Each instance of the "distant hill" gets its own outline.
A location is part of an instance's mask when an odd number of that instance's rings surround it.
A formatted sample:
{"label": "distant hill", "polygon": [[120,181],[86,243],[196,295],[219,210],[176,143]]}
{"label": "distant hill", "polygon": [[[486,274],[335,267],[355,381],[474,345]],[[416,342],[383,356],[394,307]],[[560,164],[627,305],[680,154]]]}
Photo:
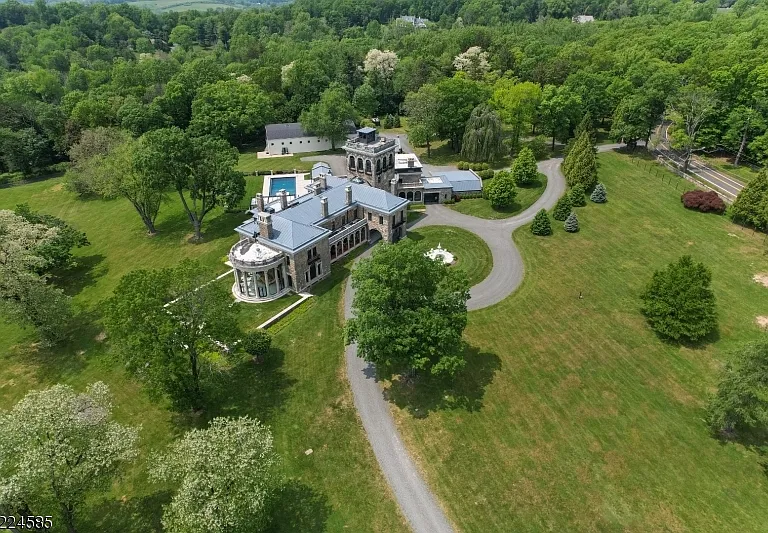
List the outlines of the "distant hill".
{"label": "distant hill", "polygon": [[[85,4],[94,4],[98,3],[111,4],[127,3],[139,7],[144,7],[156,12],[180,11],[195,10],[204,11],[208,9],[225,9],[229,8],[240,9],[250,7],[269,6],[286,4],[293,0],[73,0]],[[47,0],[47,4],[53,4],[65,1],[73,1],[71,0]],[[32,4],[35,0],[19,0],[21,3]]]}

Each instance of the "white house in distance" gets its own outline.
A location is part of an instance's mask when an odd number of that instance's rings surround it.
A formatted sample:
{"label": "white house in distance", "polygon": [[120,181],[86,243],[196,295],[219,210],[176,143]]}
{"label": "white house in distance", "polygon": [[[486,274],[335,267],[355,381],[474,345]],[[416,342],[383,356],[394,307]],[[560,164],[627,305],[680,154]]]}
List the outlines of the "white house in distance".
{"label": "white house in distance", "polygon": [[398,18],[397,22],[402,24],[411,25],[415,28],[420,29],[427,28],[428,19],[415,16],[405,15]]}
{"label": "white house in distance", "polygon": [[590,15],[578,15],[572,17],[572,22],[575,23],[581,23],[579,24],[594,22],[594,17]]}
{"label": "white house in distance", "polygon": [[[280,123],[266,125],[266,145],[265,152],[269,155],[284,155],[300,153],[326,151],[332,149],[332,143],[330,138],[318,136],[304,130],[300,123]],[[350,133],[355,133],[354,124],[350,122]]]}

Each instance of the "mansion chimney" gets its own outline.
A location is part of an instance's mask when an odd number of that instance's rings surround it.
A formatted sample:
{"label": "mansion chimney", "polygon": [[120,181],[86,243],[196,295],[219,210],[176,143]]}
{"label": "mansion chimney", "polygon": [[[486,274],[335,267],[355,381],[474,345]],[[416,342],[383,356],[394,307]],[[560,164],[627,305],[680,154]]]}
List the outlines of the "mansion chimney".
{"label": "mansion chimney", "polygon": [[286,210],[288,207],[287,191],[284,189],[280,189],[277,195],[281,198],[280,199],[281,210]]}
{"label": "mansion chimney", "polygon": [[398,178],[392,178],[390,181],[390,192],[391,194],[396,196],[397,192]]}
{"label": "mansion chimney", "polygon": [[323,218],[327,218],[328,216],[328,199],[325,197],[321,197],[320,203],[321,209],[321,214]]}
{"label": "mansion chimney", "polygon": [[259,213],[264,211],[264,198],[262,193],[257,193],[256,196],[256,211]]}
{"label": "mansion chimney", "polygon": [[320,187],[323,191],[327,189],[327,179],[326,174],[321,174],[319,178],[319,185]]}
{"label": "mansion chimney", "polygon": [[270,213],[259,212],[258,216],[259,236],[267,239],[271,239],[272,229],[272,218]]}
{"label": "mansion chimney", "polygon": [[348,206],[352,204],[352,187],[348,184],[345,188],[346,205],[348,205]]}

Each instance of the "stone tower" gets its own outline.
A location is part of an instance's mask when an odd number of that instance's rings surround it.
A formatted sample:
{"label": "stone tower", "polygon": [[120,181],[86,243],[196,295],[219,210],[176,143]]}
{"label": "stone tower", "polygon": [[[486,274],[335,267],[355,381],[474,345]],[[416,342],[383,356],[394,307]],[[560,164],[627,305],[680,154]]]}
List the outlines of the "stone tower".
{"label": "stone tower", "polygon": [[377,130],[370,127],[366,127],[357,130],[358,135],[355,139],[348,140],[344,147],[346,154],[348,172],[349,176],[359,178],[374,187],[390,192],[391,182],[394,178],[395,154],[398,148],[398,144],[395,138],[389,138],[378,135]]}

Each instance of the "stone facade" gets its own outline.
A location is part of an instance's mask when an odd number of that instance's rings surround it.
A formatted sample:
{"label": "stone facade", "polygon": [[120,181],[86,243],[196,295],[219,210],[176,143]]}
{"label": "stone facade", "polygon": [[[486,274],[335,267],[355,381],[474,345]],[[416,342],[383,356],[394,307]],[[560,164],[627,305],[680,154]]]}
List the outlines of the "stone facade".
{"label": "stone facade", "polygon": [[390,181],[394,176],[394,159],[398,144],[395,139],[378,136],[373,128],[365,128],[358,130],[359,136],[346,142],[345,147],[348,174],[364,181],[370,185],[381,189],[388,190]]}
{"label": "stone facade", "polygon": [[407,201],[381,191],[376,191],[367,185],[354,183],[345,178],[323,176],[317,178],[311,193],[288,205],[275,204],[280,210],[269,213],[262,199],[257,198],[253,218],[237,228],[242,238],[232,249],[229,256],[235,270],[235,284],[232,292],[243,301],[258,302],[276,298],[288,291],[303,292],[330,274],[331,265],[358,247],[371,242],[371,232],[378,232],[384,241],[395,242],[406,236]]}

